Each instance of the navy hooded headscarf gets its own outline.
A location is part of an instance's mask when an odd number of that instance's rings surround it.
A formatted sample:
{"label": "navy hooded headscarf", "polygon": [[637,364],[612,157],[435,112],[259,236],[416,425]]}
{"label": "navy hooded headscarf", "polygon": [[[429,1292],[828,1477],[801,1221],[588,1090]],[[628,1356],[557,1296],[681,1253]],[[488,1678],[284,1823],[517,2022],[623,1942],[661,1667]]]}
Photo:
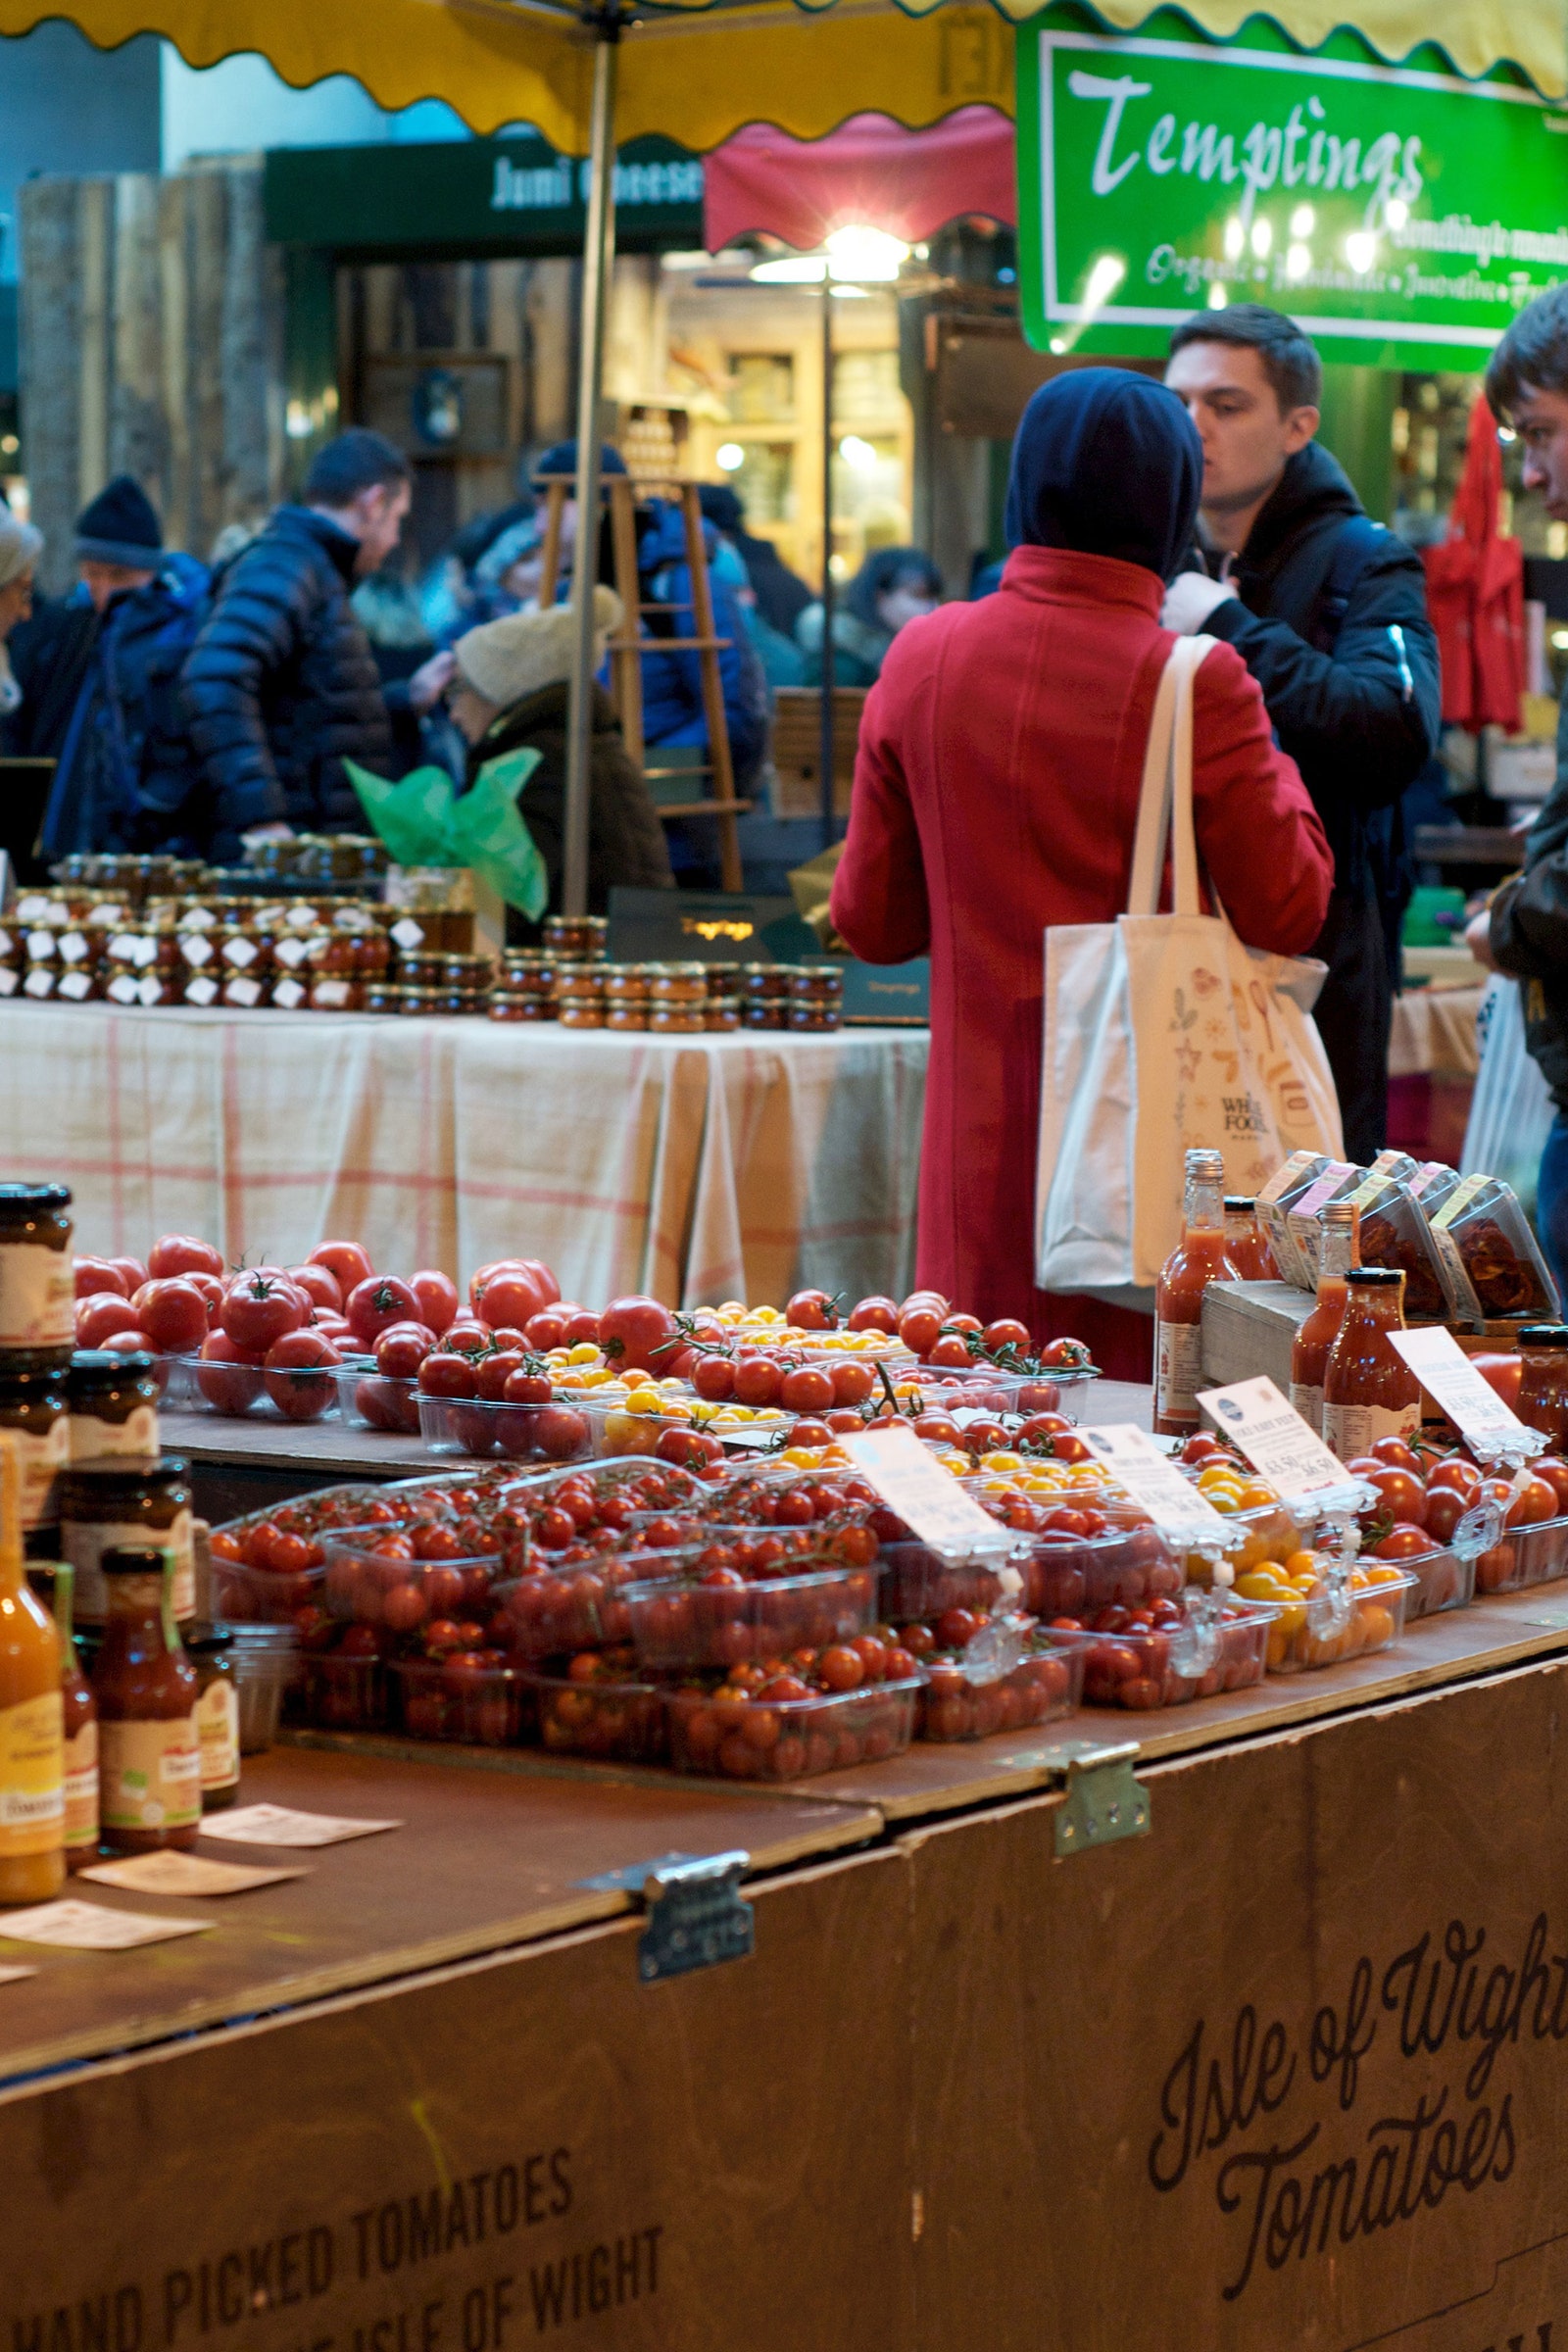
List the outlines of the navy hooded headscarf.
{"label": "navy hooded headscarf", "polygon": [[1059,548],[1109,557],[1146,567],[1165,582],[1181,569],[1194,538],[1203,464],[1200,437],[1176,395],[1151,378],[1124,368],[1092,368],[1066,371],[1035,392],[1024,411],[1013,444],[1005,515],[1007,544]]}

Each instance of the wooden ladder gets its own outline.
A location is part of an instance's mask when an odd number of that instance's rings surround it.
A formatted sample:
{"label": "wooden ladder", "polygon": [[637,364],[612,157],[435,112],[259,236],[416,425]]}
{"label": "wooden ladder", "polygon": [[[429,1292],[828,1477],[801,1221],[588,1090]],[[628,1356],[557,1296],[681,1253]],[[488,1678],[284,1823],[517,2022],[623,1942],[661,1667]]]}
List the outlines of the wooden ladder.
{"label": "wooden ladder", "polygon": [[[653,481],[622,474],[603,476],[602,488],[608,496],[615,586],[624,610],[620,630],[609,640],[612,667],[612,698],[630,756],[647,776],[689,772],[707,775],[710,788],[704,799],[676,804],[654,803],[662,819],[711,815],[718,826],[723,889],[739,893],[744,882],[736,820],[752,802],[737,800],[718,655],[734,641],[717,638],[698,486],[690,480]],[[648,769],[643,723],[642,660],[646,654],[697,652],[710,759],[699,770]],[[687,562],[692,583],[690,607],[651,602],[642,599],[638,568],[635,513],[638,494],[654,488],[676,494],[683,521]],[[548,475],[538,479],[547,501],[538,600],[542,610],[555,604],[559,586],[563,510],[577,489],[574,475]],[[694,627],[691,635],[646,637],[640,632],[643,615],[690,610]],[[581,548],[589,539],[579,515],[576,544]]]}

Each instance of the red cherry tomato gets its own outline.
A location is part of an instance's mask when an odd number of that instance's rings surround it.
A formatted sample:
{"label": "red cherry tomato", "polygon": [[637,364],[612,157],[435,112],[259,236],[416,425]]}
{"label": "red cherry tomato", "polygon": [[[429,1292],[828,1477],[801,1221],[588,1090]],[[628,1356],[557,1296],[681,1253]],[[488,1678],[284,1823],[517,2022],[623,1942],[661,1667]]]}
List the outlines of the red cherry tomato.
{"label": "red cherry tomato", "polygon": [[399,1323],[419,1321],[417,1302],[412,1286],[394,1277],[372,1276],[357,1286],[348,1296],[344,1308],[352,1332],[363,1347],[370,1348],[383,1330]]}
{"label": "red cherry tomato", "polygon": [[550,1302],[533,1273],[520,1265],[499,1268],[484,1282],[470,1287],[471,1307],[492,1327],[508,1326],[522,1330],[533,1315],[542,1311]]}
{"label": "red cherry tomato", "polygon": [[287,1332],[303,1326],[307,1310],[304,1297],[282,1276],[272,1276],[261,1270],[250,1270],[237,1277],[225,1294],[219,1313],[221,1330],[238,1349],[261,1354]]}
{"label": "red cherry tomato", "polygon": [[1093,1362],[1090,1350],[1084,1342],[1075,1338],[1063,1337],[1049,1341],[1039,1351],[1041,1363],[1054,1368],[1082,1368]]}
{"label": "red cherry tomato", "polygon": [[196,1372],[197,1387],[207,1402],[220,1414],[237,1415],[247,1411],[262,1394],[264,1382],[258,1359],[245,1353],[223,1331],[213,1332],[204,1343]]}
{"label": "red cherry tomato", "polygon": [[195,1237],[170,1234],[157,1240],[149,1252],[147,1270],[150,1279],[163,1279],[200,1272],[221,1279],[226,1271],[220,1251],[213,1245]]}
{"label": "red cherry tomato", "polygon": [[895,1301],[885,1296],[873,1295],[858,1300],[847,1319],[847,1328],[855,1332],[877,1330],[897,1337],[899,1322],[899,1310]]}
{"label": "red cherry tomato", "polygon": [[755,1351],[744,1351],[735,1360],[732,1381],[732,1392],[736,1401],[754,1407],[775,1404],[780,1400],[783,1375],[780,1365],[771,1357]]}
{"label": "red cherry tomato", "polygon": [[461,1300],[457,1284],[441,1270],[425,1269],[413,1274],[409,1285],[415,1296],[419,1320],[439,1337],[450,1327],[460,1310]]}
{"label": "red cherry tomato", "polygon": [[871,1365],[853,1358],[835,1358],[829,1368],[835,1403],[842,1406],[857,1406],[869,1399],[877,1388],[876,1375]]}
{"label": "red cherry tomato", "polygon": [[77,1255],[74,1260],[74,1296],[77,1301],[97,1296],[110,1295],[128,1296],[124,1288],[124,1279],[118,1267],[105,1258],[91,1255]]}
{"label": "red cherry tomato", "polygon": [[195,1285],[179,1277],[152,1279],[137,1292],[131,1303],[140,1324],[161,1353],[194,1353],[199,1349],[211,1331],[207,1301]]}
{"label": "red cherry tomato", "polygon": [[566,1316],[565,1345],[574,1346],[587,1342],[598,1343],[600,1320],[598,1314],[584,1308],[577,1308]]}
{"label": "red cherry tomato", "polygon": [[791,1446],[804,1449],[823,1447],[832,1442],[833,1432],[826,1421],[818,1418],[802,1418],[793,1423],[789,1431],[788,1442]]}
{"label": "red cherry tomato", "polygon": [[75,1344],[81,1349],[101,1348],[112,1334],[140,1329],[138,1314],[126,1297],[117,1292],[101,1292],[77,1301],[75,1312]]}
{"label": "red cherry tomato", "polygon": [[343,1306],[343,1295],[335,1277],[327,1266],[308,1262],[287,1269],[288,1279],[303,1291],[314,1306],[341,1313]]}
{"label": "red cherry tomato", "polygon": [[304,1328],[282,1336],[268,1351],[263,1369],[266,1389],[276,1407],[291,1420],[308,1421],[320,1417],[335,1400],[336,1386],[329,1373],[342,1361],[337,1349],[318,1333]]}
{"label": "red cherry tomato", "polygon": [[479,1398],[489,1401],[501,1401],[509,1380],[514,1374],[524,1370],[528,1362],[522,1350],[506,1348],[497,1350],[479,1359],[476,1366]]}
{"label": "red cherry tomato", "polygon": [[1552,1456],[1546,1456],[1538,1460],[1532,1465],[1535,1476],[1551,1485],[1557,1500],[1557,1515],[1568,1515],[1568,1462]]}
{"label": "red cherry tomato", "polygon": [[1557,1499],[1555,1490],[1549,1482],[1533,1475],[1516,1493],[1504,1516],[1504,1526],[1509,1529],[1542,1524],[1557,1515]]}
{"label": "red cherry tomato", "polygon": [[378,1372],[386,1378],[411,1378],[416,1376],[425,1358],[436,1347],[436,1335],[426,1326],[417,1322],[401,1322],[387,1326],[374,1341],[374,1354]]}
{"label": "red cherry tomato", "polygon": [[1418,1478],[1423,1476],[1423,1467],[1420,1458],[1403,1439],[1393,1435],[1377,1438],[1368,1448],[1370,1457],[1386,1465],[1398,1469]]}
{"label": "red cherry tomato", "polygon": [[958,1426],[949,1415],[938,1412],[925,1412],[916,1417],[912,1425],[914,1434],[922,1440],[954,1446],[960,1444],[960,1434]]}
{"label": "red cherry tomato", "polygon": [[793,1295],[786,1305],[785,1318],[787,1324],[796,1330],[824,1331],[837,1329],[840,1319],[837,1302],[831,1295],[820,1289],[808,1289]]}
{"label": "red cherry tomato", "polygon": [[1397,1524],[1372,1547],[1373,1556],[1384,1560],[1398,1561],[1427,1556],[1439,1549],[1437,1542],[1425,1529],[1409,1524]]}
{"label": "red cherry tomato", "polygon": [[709,1401],[725,1401],[734,1395],[735,1364],[728,1354],[699,1353],[689,1375],[695,1395]]}
{"label": "red cherry tomato", "polygon": [[924,1359],[934,1367],[947,1368],[960,1368],[968,1366],[973,1360],[965,1340],[960,1334],[949,1331],[940,1335],[926,1353]]}
{"label": "red cherry tomato", "polygon": [[809,1414],[818,1414],[830,1408],[834,1401],[834,1383],[828,1371],[808,1365],[792,1369],[782,1375],[779,1390],[779,1400],[788,1411]]}
{"label": "red cherry tomato", "polygon": [[524,1364],[518,1364],[509,1373],[503,1392],[504,1400],[511,1403],[535,1404],[548,1404],[551,1398],[552,1387],[549,1376],[528,1370]]}
{"label": "red cherry tomato", "polygon": [[1218,1440],[1207,1432],[1200,1432],[1188,1438],[1181,1448],[1181,1460],[1188,1465],[1200,1465],[1225,1450]]}
{"label": "red cherry tomato", "polygon": [[980,1318],[969,1313],[949,1313],[945,1318],[944,1327],[946,1331],[963,1334],[973,1333],[980,1334],[983,1328]]}
{"label": "red cherry tomato", "polygon": [[1470,1497],[1451,1487],[1434,1487],[1429,1491],[1425,1519],[1426,1530],[1442,1546],[1449,1544],[1460,1519],[1470,1505]]}
{"label": "red cherry tomato", "polygon": [[1420,1478],[1401,1468],[1375,1463],[1370,1467],[1356,1471],[1379,1495],[1384,1509],[1395,1522],[1419,1528],[1424,1524],[1427,1506],[1427,1492]]}
{"label": "red cherry tomato", "polygon": [[358,1242],[326,1241],[308,1252],[308,1262],[325,1266],[333,1275],[345,1299],[360,1283],[369,1278],[374,1270],[368,1251]]}
{"label": "red cherry tomato", "polygon": [[898,1336],[910,1352],[922,1359],[927,1356],[938,1341],[942,1330],[942,1314],[935,1306],[907,1307],[901,1313],[898,1324]]}
{"label": "red cherry tomato", "polygon": [[420,1394],[451,1398],[474,1398],[478,1393],[477,1375],[473,1361],[465,1353],[438,1350],[428,1355],[419,1367],[417,1377]]}
{"label": "red cherry tomato", "polygon": [[1517,1406],[1522,1378],[1522,1359],[1517,1353],[1482,1352],[1470,1356],[1471,1367],[1482,1376],[1510,1408]]}
{"label": "red cherry tomato", "polygon": [[986,1326],[982,1335],[984,1347],[990,1353],[1011,1347],[1021,1352],[1028,1352],[1032,1335],[1022,1322],[1012,1318],[1001,1318]]}
{"label": "red cherry tomato", "polygon": [[1427,1475],[1428,1494],[1446,1489],[1454,1491],[1470,1500],[1474,1500],[1483,1482],[1480,1470],[1465,1457],[1456,1455],[1436,1463]]}
{"label": "red cherry tomato", "polygon": [[634,1295],[612,1300],[599,1316],[599,1344],[608,1360],[625,1369],[662,1370],[666,1357],[675,1350],[667,1344],[678,1338],[675,1318],[669,1309],[652,1298]]}
{"label": "red cherry tomato", "polygon": [[524,1335],[531,1349],[547,1351],[564,1347],[567,1319],[559,1308],[544,1308],[530,1317],[524,1328]]}
{"label": "red cherry tomato", "polygon": [[857,1650],[847,1645],[835,1644],[823,1650],[817,1665],[818,1677],[827,1690],[844,1691],[859,1688],[867,1678],[864,1662]]}

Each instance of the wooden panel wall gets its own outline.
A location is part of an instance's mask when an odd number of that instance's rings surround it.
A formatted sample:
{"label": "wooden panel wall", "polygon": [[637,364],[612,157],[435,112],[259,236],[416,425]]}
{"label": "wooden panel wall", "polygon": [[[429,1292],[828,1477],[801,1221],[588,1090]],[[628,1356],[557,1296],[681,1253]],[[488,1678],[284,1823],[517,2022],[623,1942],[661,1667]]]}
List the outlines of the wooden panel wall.
{"label": "wooden panel wall", "polygon": [[259,520],[281,493],[283,285],[279,256],[265,240],[260,169],[245,165],[204,167],[172,176],[42,177],[24,183],[20,198],[23,423],[33,516],[46,538],[42,583],[56,593],[70,582],[73,523],[82,505],[117,471],[135,474],[162,514],[167,543],[206,559],[224,524]]}

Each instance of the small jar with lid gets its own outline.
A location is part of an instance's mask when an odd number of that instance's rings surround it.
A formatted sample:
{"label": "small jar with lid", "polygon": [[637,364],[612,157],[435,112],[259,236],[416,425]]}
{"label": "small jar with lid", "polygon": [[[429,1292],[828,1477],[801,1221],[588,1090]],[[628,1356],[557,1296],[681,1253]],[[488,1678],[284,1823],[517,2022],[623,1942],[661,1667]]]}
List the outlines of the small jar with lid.
{"label": "small jar with lid", "polygon": [[70,1425],[67,1390],[70,1349],[11,1350],[0,1353],[0,1427],[14,1434],[21,1477],[21,1516],[25,1549],[30,1557],[49,1557],[58,1547],[61,1504],[60,1482],[70,1460]]}
{"label": "small jar with lid", "polygon": [[362,991],[362,1009],[368,1014],[385,1016],[398,1012],[400,992],[385,979],[381,978],[365,982]]}
{"label": "small jar with lid", "polygon": [[650,983],[650,995],[654,1004],[699,1005],[705,1003],[709,993],[706,965],[694,962],[666,962],[653,967]]}
{"label": "small jar with lid", "polygon": [[454,953],[440,958],[442,968],[438,985],[470,996],[487,992],[495,975],[491,959],[480,954],[466,954]]}
{"label": "small jar with lid", "polygon": [[40,1561],[27,1564],[26,1578],[31,1591],[53,1616],[60,1644],[60,1676],[63,1721],[64,1849],[68,1873],[77,1871],[98,1859],[100,1788],[97,1705],[75,1643],[73,1615],[74,1571],[66,1562]]}
{"label": "small jar with lid", "polygon": [[684,1034],[703,1033],[707,1027],[707,999],[695,1004],[650,1003],[647,1025],[651,1033],[668,1034],[675,1033]]}
{"label": "small jar with lid", "polygon": [[444,957],[434,950],[422,948],[416,951],[404,953],[399,956],[394,977],[401,986],[423,989],[439,988],[445,978]]}
{"label": "small jar with lid", "polygon": [[843,997],[843,974],[840,968],[832,964],[820,963],[795,966],[789,972],[789,989],[792,1002],[841,1007]]}
{"label": "small jar with lid", "polygon": [[175,1563],[163,1549],[144,1544],[110,1546],[103,1554],[97,1578],[106,1594],[102,1639],[92,1662],[91,1683],[98,1715],[102,1843],[112,1851],[127,1854],[192,1846],[198,1835],[202,1810],[202,1767],[197,1722],[198,1675],[184,1654],[171,1600]]}
{"label": "small jar with lid", "polygon": [[556,1022],[557,1007],[553,998],[529,995],[503,988],[494,988],[489,992],[488,1010],[490,1019],[507,1023],[525,1023]]}
{"label": "small jar with lid", "polygon": [[784,964],[752,962],[741,966],[741,993],[749,1002],[786,1002],[791,994],[791,969]]}
{"label": "small jar with lid", "polygon": [[606,999],[603,1025],[607,1030],[624,1033],[645,1033],[653,1024],[652,1015],[654,1009],[644,998]]}
{"label": "small jar with lid", "polygon": [[741,1001],[741,1025],[748,1030],[783,1030],[789,1026],[790,1005],[787,998],[770,998],[747,994]]}
{"label": "small jar with lid", "polygon": [[301,926],[286,918],[283,927],[273,933],[271,941],[271,961],[274,974],[303,981],[307,977],[312,942],[318,935],[318,925],[313,921]]}
{"label": "small jar with lid", "polygon": [[173,1558],[172,1606],[177,1622],[188,1623],[196,1614],[192,1497],[186,1461],[172,1455],[148,1462],[118,1456],[91,1462],[72,1463],[59,1478],[60,1542],[63,1554],[76,1570],[76,1620],[84,1629],[105,1622],[108,1593],[99,1568],[104,1551],[117,1545],[157,1545]]}
{"label": "small jar with lid", "polygon": [[74,1462],[122,1457],[133,1460],[157,1460],[160,1456],[159,1387],[154,1356],[143,1351],[74,1350],[67,1375],[69,1425],[69,1459]]}
{"label": "small jar with lid", "polygon": [[742,966],[737,962],[715,962],[705,965],[707,992],[710,998],[734,998],[740,996]]}
{"label": "small jar with lid", "polygon": [[495,985],[525,995],[554,996],[557,967],[552,958],[533,952],[512,950],[503,952]]}
{"label": "small jar with lid", "polygon": [[196,1671],[198,1691],[195,1708],[203,1812],[224,1810],[235,1803],[240,1781],[239,1710],[234,1666],[234,1637],[229,1628],[197,1623],[182,1636],[185,1652]]}
{"label": "small jar with lid", "polygon": [[616,964],[607,962],[597,968],[606,1004],[645,1004],[653,992],[654,976],[660,967],[636,963]]}
{"label": "small jar with lid", "polygon": [[445,993],[438,988],[404,986],[392,991],[399,1001],[398,1010],[405,1017],[424,1018],[438,1016],[445,1011]]}
{"label": "small jar with lid", "polygon": [[561,962],[580,963],[603,956],[606,927],[602,919],[556,914],[546,916],[542,926],[542,944],[546,953]]}
{"label": "small jar with lid", "polygon": [[54,1350],[58,1362],[65,1362],[74,1337],[74,1268],[72,1250],[72,1192],[62,1183],[0,1182],[0,1349]]}
{"label": "small jar with lid", "polygon": [[791,1002],[788,1013],[788,1027],[795,1032],[837,1032],[842,1024],[841,1008],[833,1004],[806,1002]]}
{"label": "small jar with lid", "polygon": [[564,994],[558,1000],[556,1010],[557,1019],[562,1028],[577,1030],[590,1029],[603,1030],[606,1024],[606,1008],[604,1000],[597,991]]}
{"label": "small jar with lid", "polygon": [[711,1032],[731,1032],[741,1027],[741,1003],[737,997],[710,997],[703,1007],[705,1029]]}

